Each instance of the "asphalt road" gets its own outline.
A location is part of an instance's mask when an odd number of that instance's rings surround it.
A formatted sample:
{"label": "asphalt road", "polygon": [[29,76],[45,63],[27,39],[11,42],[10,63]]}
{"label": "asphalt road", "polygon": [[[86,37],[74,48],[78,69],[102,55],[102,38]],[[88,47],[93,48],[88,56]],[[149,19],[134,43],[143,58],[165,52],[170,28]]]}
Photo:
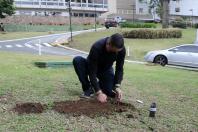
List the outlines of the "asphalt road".
{"label": "asphalt road", "polygon": [[[39,54],[39,45],[40,47],[42,56],[43,55],[51,55],[66,56],[70,56],[72,57],[80,55],[81,56],[86,56],[86,54],[78,52],[78,51],[67,49],[60,47],[54,47],[51,45],[50,44],[54,42],[58,39],[63,37],[68,38],[70,37],[70,33],[65,33],[61,34],[55,34],[42,36],[29,38],[21,39],[14,40],[0,41],[0,51],[18,52],[22,53]],[[73,35],[75,35],[86,32],[90,32],[95,31],[93,29],[89,30],[79,31],[73,32]]]}

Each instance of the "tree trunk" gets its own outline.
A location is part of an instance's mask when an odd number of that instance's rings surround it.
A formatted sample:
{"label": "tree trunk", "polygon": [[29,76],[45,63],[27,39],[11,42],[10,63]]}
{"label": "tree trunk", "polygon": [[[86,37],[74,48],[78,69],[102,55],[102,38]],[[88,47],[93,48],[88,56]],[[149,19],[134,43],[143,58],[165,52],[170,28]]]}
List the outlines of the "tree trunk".
{"label": "tree trunk", "polygon": [[169,26],[169,1],[171,0],[163,0],[162,3],[163,12],[162,17],[162,28],[168,28]]}

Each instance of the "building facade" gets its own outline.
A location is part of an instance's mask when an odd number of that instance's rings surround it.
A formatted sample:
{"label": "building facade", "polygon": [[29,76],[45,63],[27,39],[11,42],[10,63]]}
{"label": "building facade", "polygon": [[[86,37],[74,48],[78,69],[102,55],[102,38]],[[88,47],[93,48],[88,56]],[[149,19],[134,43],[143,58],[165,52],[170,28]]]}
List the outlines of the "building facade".
{"label": "building facade", "polygon": [[[14,4],[16,8],[16,12],[15,15],[22,15],[41,16],[51,16],[55,15],[56,16],[69,16],[68,10],[69,8],[69,3],[68,5],[69,0],[14,0]],[[70,0],[71,2],[72,15],[76,17],[94,17],[95,15],[99,16],[103,13],[107,12],[108,10],[108,5],[107,0]]]}
{"label": "building facade", "polygon": [[148,1],[150,0],[145,0],[141,2],[138,0],[108,0],[109,11],[103,15],[106,17],[114,17],[118,16],[124,18],[122,19],[133,20],[140,20],[151,19],[153,18],[149,11],[148,5]]}
{"label": "building facade", "polygon": [[189,19],[194,23],[198,23],[198,0],[171,0],[170,3],[170,14],[173,20],[175,17],[182,16],[180,17],[185,17]]}

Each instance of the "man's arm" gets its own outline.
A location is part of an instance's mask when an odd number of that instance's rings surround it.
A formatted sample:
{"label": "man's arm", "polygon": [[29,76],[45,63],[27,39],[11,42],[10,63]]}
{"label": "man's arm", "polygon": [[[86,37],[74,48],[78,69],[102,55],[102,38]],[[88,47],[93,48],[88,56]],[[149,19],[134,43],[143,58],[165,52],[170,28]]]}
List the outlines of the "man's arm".
{"label": "man's arm", "polygon": [[115,74],[114,83],[115,87],[113,88],[119,87],[121,84],[122,79],[123,81],[123,68],[125,59],[126,51],[124,47],[123,51],[120,52],[117,58],[116,63],[116,67]]}
{"label": "man's arm", "polygon": [[98,92],[100,89],[99,84],[97,80],[97,76],[98,64],[98,60],[99,54],[96,48],[92,47],[89,54],[88,61],[88,68],[90,81],[92,85],[94,88],[95,92]]}

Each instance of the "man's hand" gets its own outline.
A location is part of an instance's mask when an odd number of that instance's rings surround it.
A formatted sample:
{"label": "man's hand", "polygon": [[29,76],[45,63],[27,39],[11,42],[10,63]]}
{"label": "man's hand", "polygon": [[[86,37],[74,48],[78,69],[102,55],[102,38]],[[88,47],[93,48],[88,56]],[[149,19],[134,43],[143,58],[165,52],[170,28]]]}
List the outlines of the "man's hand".
{"label": "man's hand", "polygon": [[115,90],[116,94],[116,100],[120,102],[122,99],[122,92],[120,88],[116,88]]}
{"label": "man's hand", "polygon": [[107,101],[107,96],[100,90],[96,93],[97,97],[97,100],[102,103],[108,102]]}

